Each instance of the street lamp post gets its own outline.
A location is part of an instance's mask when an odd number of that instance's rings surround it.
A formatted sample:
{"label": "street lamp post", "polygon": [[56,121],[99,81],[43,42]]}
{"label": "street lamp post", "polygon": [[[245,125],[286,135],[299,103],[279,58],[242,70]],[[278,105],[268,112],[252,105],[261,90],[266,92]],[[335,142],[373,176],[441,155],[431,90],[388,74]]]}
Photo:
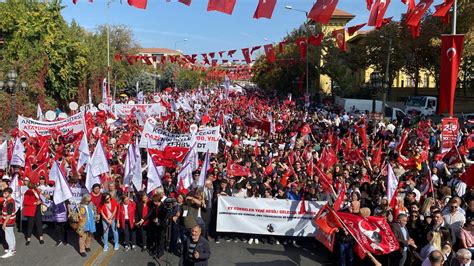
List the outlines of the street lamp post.
{"label": "street lamp post", "polygon": [[[9,80],[5,83],[6,82],[0,80],[0,90],[6,89],[4,90],[8,93],[11,94],[11,111],[10,109],[11,117],[11,125],[13,129],[16,125],[16,92],[18,87],[17,80],[18,75],[16,71],[15,70],[11,70],[7,73],[7,78]],[[20,86],[22,89],[26,89],[27,85],[27,83],[23,81],[24,82],[20,82]]]}
{"label": "street lamp post", "polygon": [[[375,71],[370,74],[370,85],[369,87],[372,93],[372,113],[375,113],[376,111],[376,96],[378,92],[384,88],[384,84],[383,83],[382,78],[379,72],[378,72]],[[384,111],[384,106],[382,106],[382,114]]]}
{"label": "street lamp post", "polygon": [[175,42],[174,48],[176,51],[177,47],[177,44],[182,42],[186,42],[189,40],[186,38],[182,40],[180,40]]}
{"label": "street lamp post", "polygon": [[306,64],[306,75],[305,73],[306,79],[306,94],[309,95],[309,65],[308,50],[309,44],[308,46],[309,32],[309,25],[308,12],[303,10],[293,8],[292,6],[288,5],[285,6],[286,9],[304,13],[306,17],[305,27],[306,35],[306,58],[305,56]]}
{"label": "street lamp post", "polygon": [[382,100],[383,102],[383,106],[385,106],[387,98],[387,94],[389,99],[390,99],[391,95],[391,91],[390,93],[391,87],[389,81],[390,81],[389,76],[390,61],[392,48],[392,39],[381,35],[380,37],[389,41],[389,46],[387,56],[386,69],[385,80],[387,88],[388,89],[383,91],[383,96]]}

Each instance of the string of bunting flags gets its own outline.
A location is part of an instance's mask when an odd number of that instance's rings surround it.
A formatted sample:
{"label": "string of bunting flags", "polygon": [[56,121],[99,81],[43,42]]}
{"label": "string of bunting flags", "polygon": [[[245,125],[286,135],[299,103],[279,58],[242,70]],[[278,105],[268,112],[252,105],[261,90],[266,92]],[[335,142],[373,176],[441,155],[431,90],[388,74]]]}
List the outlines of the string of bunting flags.
{"label": "string of bunting flags", "polygon": [[[386,18],[384,17],[392,0],[366,0],[366,4],[367,8],[370,13],[369,18],[367,23],[359,24],[348,28],[349,37],[355,32],[365,26],[374,26],[377,30],[392,21],[393,17]],[[413,38],[417,38],[420,34],[420,21],[429,8],[433,4],[434,0],[421,0],[417,5],[414,0],[400,0],[403,4],[407,5],[407,11],[405,15],[405,25],[409,28]],[[311,21],[325,25],[329,23],[336,9],[339,0],[317,0],[307,14],[307,18]],[[253,18],[257,19],[264,18],[271,19],[277,2],[277,0],[259,0],[254,13]],[[227,14],[232,15],[237,0],[208,0],[207,12],[215,11]],[[449,11],[454,4],[454,0],[443,0],[443,3],[434,6],[435,10],[432,16],[440,17],[443,23],[448,24],[450,20],[450,15]],[[148,0],[127,0],[129,5],[140,9],[147,9]],[[178,0],[178,2],[187,6],[191,6],[192,0]],[[204,62],[208,61],[211,65],[209,59],[203,58]],[[78,0],[73,0],[73,4],[77,4]],[[91,4],[94,0],[88,0]],[[166,2],[171,2],[171,0],[166,0]],[[247,59],[246,54],[243,58]],[[219,52],[221,57],[223,55]],[[190,61],[194,60],[192,57]]]}

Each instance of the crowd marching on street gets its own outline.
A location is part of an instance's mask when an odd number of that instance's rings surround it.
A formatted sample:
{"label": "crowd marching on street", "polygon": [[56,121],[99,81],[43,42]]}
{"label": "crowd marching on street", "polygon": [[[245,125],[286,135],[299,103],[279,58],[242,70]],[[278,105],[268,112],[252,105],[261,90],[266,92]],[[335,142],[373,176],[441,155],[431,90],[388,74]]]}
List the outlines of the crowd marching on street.
{"label": "crowd marching on street", "polygon": [[[183,265],[206,265],[211,255],[209,240],[216,243],[245,241],[249,246],[264,243],[279,245],[298,245],[306,241],[321,241],[320,249],[330,249],[337,265],[371,264],[370,260],[388,265],[470,265],[474,240],[474,135],[465,128],[460,129],[456,140],[449,149],[442,148],[442,126],[423,116],[409,116],[395,120],[378,120],[366,113],[355,110],[349,113],[332,103],[321,105],[299,103],[299,99],[270,97],[257,90],[250,90],[242,94],[229,92],[219,88],[204,88],[185,92],[169,88],[161,92],[134,99],[122,93],[114,104],[105,101],[97,108],[90,105],[69,111],[64,123],[48,122],[39,114],[38,120],[65,127],[45,127],[20,117],[18,127],[11,132],[0,147],[2,230],[0,238],[5,248],[4,260],[16,255],[15,230],[24,219],[23,233],[27,247],[37,237],[40,244],[53,245],[43,240],[43,225],[54,226],[56,247],[79,241],[80,256],[87,257],[92,241],[98,241],[106,252],[110,248],[162,257],[166,251],[181,256]],[[311,237],[288,235],[256,234],[219,231],[217,226],[219,197],[234,197],[244,199],[263,198],[299,202],[297,213],[306,213],[305,204],[313,201],[326,202],[311,219],[316,228]],[[70,231],[76,231],[78,238],[68,239]],[[206,134],[201,132],[217,128],[217,132]],[[76,130],[79,124],[84,125],[83,130]]]}

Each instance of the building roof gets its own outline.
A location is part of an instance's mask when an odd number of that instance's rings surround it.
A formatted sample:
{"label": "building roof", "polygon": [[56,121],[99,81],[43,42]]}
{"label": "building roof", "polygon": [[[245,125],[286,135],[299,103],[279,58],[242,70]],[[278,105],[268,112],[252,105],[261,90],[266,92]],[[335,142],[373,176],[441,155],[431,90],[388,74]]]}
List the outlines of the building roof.
{"label": "building roof", "polygon": [[353,18],[356,16],[347,12],[336,8],[333,13],[332,17],[335,18],[337,17],[342,18]]}
{"label": "building roof", "polygon": [[181,54],[181,52],[179,51],[166,48],[141,48],[137,50],[139,53],[156,54]]}

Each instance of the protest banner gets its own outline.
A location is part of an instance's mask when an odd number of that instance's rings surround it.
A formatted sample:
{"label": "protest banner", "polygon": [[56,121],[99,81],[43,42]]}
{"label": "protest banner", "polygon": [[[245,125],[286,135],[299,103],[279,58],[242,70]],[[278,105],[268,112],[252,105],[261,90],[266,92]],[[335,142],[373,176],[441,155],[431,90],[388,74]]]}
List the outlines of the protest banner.
{"label": "protest banner", "polygon": [[35,120],[30,118],[19,116],[17,121],[19,130],[27,133],[29,136],[36,137],[37,134],[44,136],[51,135],[52,131],[59,131],[64,134],[69,133],[72,129],[72,133],[85,132],[85,126],[84,113],[80,112],[63,120],[50,122],[44,121]]}
{"label": "protest banner", "polygon": [[316,232],[316,226],[313,219],[326,202],[305,201],[306,207],[306,212],[300,214],[301,201],[284,200],[260,198],[241,198],[222,196],[218,196],[217,232],[231,232],[266,235],[288,236],[314,237]]}
{"label": "protest banner", "polygon": [[[44,222],[53,222],[53,207],[54,205],[52,200],[47,199],[42,195],[46,194],[52,196],[53,196],[55,188],[53,187],[47,187],[45,188],[41,188],[41,199],[43,200],[43,204],[47,206],[48,208],[44,214],[43,213],[42,220]],[[77,210],[77,206],[81,201],[83,195],[88,193],[89,192],[85,189],[81,188],[71,188],[72,196],[73,196],[69,201],[71,205],[71,209],[73,210]],[[21,189],[21,193],[22,195],[29,189],[25,186],[22,186]],[[23,217],[23,220],[26,220],[26,217]]]}
{"label": "protest banner", "polygon": [[[158,122],[153,118],[148,118],[143,129],[139,144],[140,148],[149,148],[162,150],[166,147],[183,147],[190,148],[192,144],[193,138],[193,134],[175,134],[167,131],[156,126]],[[198,130],[194,135],[195,140],[197,143],[197,148],[198,152],[204,152],[217,153],[218,151],[218,145],[220,137],[220,126],[215,127],[208,127]]]}
{"label": "protest banner", "polygon": [[135,111],[138,110],[142,112],[145,116],[152,116],[156,115],[158,116],[165,111],[165,109],[161,104],[157,103],[153,104],[116,104],[112,105],[112,109],[115,115],[118,117],[124,118],[130,115]]}
{"label": "protest banner", "polygon": [[442,121],[442,151],[443,153],[449,151],[453,146],[457,144],[458,135],[459,127],[459,123],[457,118],[443,118]]}

